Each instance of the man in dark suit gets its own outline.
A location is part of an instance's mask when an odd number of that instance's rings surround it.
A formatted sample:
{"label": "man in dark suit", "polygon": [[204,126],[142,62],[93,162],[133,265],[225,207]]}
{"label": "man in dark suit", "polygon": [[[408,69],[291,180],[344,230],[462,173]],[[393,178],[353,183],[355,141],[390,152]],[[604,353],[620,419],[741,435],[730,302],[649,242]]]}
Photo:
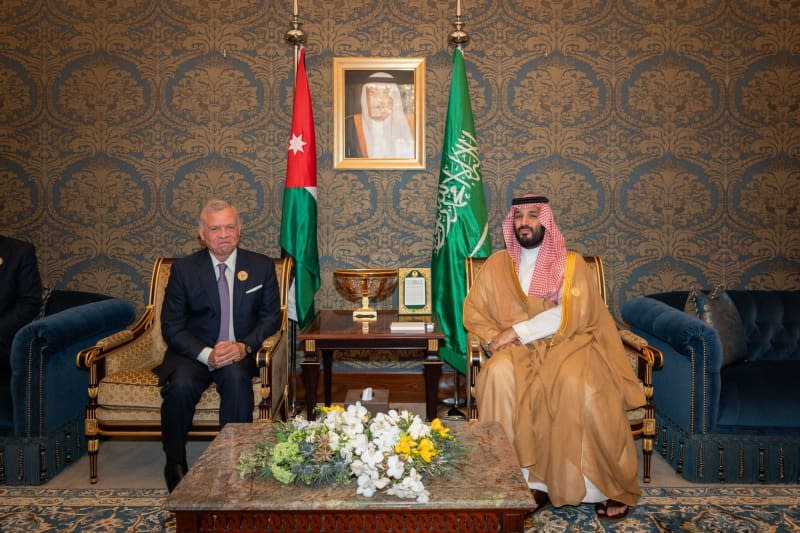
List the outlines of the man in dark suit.
{"label": "man in dark suit", "polygon": [[12,340],[19,329],[34,319],[40,311],[42,300],[42,285],[34,246],[27,242],[0,235],[0,371],[5,375],[10,375],[10,353]]}
{"label": "man in dark suit", "polygon": [[273,260],[261,254],[238,248],[241,226],[236,209],[224,200],[210,200],[201,211],[198,233],[207,248],[179,260],[173,264],[165,293],[161,316],[162,331],[167,345],[163,363],[154,370],[159,377],[163,401],[161,411],[162,441],[166,456],[165,479],[170,493],[188,470],[185,447],[188,432],[201,394],[213,381],[220,395],[220,427],[229,422],[252,422],[254,403],[251,379],[258,374],[254,355],[265,338],[277,331],[281,315],[278,285]]}

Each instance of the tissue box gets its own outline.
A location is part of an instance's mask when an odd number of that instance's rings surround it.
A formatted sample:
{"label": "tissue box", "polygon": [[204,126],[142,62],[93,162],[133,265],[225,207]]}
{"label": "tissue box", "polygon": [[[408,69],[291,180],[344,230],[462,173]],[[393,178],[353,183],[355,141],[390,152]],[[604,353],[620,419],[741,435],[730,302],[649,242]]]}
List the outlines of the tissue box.
{"label": "tissue box", "polygon": [[365,401],[361,400],[362,389],[351,389],[347,391],[345,406],[357,403],[358,402],[374,415],[379,412],[387,412],[389,409],[389,391],[386,389],[373,389],[373,400]]}

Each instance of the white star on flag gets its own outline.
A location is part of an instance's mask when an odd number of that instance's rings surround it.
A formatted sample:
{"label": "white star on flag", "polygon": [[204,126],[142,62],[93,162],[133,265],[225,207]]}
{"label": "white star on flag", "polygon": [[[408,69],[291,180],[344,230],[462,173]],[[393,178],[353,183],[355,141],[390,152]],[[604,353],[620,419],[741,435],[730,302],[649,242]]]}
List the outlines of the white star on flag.
{"label": "white star on flag", "polygon": [[302,140],[302,133],[299,135],[292,134],[289,144],[289,150],[293,151],[295,156],[298,152],[302,152],[304,151],[303,147],[308,143]]}

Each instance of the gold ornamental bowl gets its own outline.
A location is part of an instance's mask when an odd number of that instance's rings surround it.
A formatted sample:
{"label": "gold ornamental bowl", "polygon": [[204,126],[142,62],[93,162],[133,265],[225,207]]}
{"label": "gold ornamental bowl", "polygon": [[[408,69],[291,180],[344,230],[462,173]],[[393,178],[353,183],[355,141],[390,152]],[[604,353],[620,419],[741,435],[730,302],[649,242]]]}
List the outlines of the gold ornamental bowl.
{"label": "gold ornamental bowl", "polygon": [[338,269],[333,272],[334,285],[337,290],[346,300],[354,302],[361,302],[361,307],[353,312],[353,320],[361,322],[373,321],[377,319],[377,311],[369,306],[370,300],[379,301],[386,299],[394,292],[398,282],[398,269],[367,269]]}

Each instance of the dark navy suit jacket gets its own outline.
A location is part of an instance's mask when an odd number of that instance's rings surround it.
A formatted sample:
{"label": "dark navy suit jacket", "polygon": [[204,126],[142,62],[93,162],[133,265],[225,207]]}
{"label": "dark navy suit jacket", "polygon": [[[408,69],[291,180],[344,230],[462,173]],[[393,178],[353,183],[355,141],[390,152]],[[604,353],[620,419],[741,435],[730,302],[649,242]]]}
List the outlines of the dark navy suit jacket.
{"label": "dark navy suit jacket", "polygon": [[42,300],[42,285],[34,246],[27,242],[0,235],[0,368],[8,363],[8,358],[13,338],[19,329],[34,319],[40,311]]}
{"label": "dark navy suit jacket", "polygon": [[[167,349],[162,364],[154,370],[162,382],[172,373],[175,357],[186,357],[195,360],[203,348],[215,346],[219,334],[220,310],[216,276],[209,251],[204,249],[176,261],[172,266],[165,293],[161,316],[161,326]],[[236,341],[245,343],[248,352],[253,356],[266,338],[278,330],[281,315],[279,289],[272,259],[264,255],[238,248],[232,295],[234,334]]]}

